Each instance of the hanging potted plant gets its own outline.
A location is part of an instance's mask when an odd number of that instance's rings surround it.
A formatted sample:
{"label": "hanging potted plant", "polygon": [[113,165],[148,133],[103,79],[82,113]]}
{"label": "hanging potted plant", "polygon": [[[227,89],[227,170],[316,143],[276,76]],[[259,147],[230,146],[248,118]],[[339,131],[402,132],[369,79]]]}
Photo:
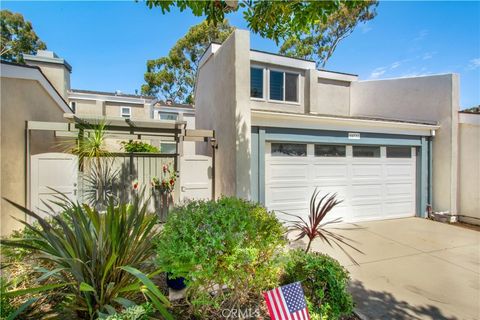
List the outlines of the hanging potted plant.
{"label": "hanging potted plant", "polygon": [[154,193],[159,195],[161,201],[155,201],[160,204],[156,206],[159,208],[159,216],[161,221],[165,221],[170,207],[173,206],[173,194],[177,177],[176,173],[173,169],[171,165],[164,164],[162,167],[162,173],[160,177],[156,177],[152,178],[152,186],[155,192]]}

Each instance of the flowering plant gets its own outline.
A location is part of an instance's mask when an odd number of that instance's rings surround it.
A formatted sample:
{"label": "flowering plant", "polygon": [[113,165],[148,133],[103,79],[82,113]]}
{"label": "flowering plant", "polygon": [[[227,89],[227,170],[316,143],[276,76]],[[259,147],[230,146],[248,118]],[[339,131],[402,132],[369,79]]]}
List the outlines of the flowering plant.
{"label": "flowering plant", "polygon": [[176,177],[176,173],[171,166],[172,165],[166,165],[166,164],[162,166],[162,174],[160,177],[156,177],[152,178],[152,186],[157,189],[159,189],[161,193],[169,193],[173,192],[175,186],[177,175]]}

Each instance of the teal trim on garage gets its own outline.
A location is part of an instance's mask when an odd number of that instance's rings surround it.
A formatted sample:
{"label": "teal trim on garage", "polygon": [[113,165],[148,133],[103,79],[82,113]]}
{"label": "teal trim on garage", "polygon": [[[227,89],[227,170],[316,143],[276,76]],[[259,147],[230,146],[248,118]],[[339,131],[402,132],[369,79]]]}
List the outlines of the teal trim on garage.
{"label": "teal trim on garage", "polygon": [[266,135],[266,141],[273,141],[294,142],[315,143],[345,144],[356,145],[390,145],[421,146],[421,140],[419,136],[412,136],[374,133],[360,133],[360,139],[348,139],[348,132],[342,131],[312,130],[296,129],[268,128]]}
{"label": "teal trim on garage", "polygon": [[265,152],[266,136],[266,132],[265,128],[259,128],[258,139],[258,161],[259,159],[258,170],[259,177],[258,179],[259,183],[258,192],[259,196],[258,197],[258,202],[265,205]]}
{"label": "teal trim on garage", "polygon": [[258,157],[259,153],[258,148],[259,144],[258,137],[258,127],[253,127],[251,133],[251,143],[252,141],[251,152],[251,200],[255,202],[259,202],[259,194],[258,190],[259,184],[258,178],[259,180],[258,166],[259,162]]}
{"label": "teal trim on garage", "polygon": [[261,127],[252,127],[252,170],[251,168],[252,176],[252,200],[265,204],[265,146],[267,141],[337,144],[360,145],[399,146],[401,145],[417,147],[416,192],[417,216],[425,217],[427,203],[431,203],[432,197],[432,145],[431,138],[427,141],[426,137],[418,136],[360,132],[360,139],[348,139],[348,132],[344,131],[314,130]]}
{"label": "teal trim on garage", "polygon": [[429,189],[428,182],[429,179],[428,174],[429,163],[428,150],[428,143],[426,137],[421,137],[422,142],[419,151],[419,155],[417,163],[417,200],[418,198],[417,206],[418,204],[417,215],[420,217],[425,217],[428,198]]}
{"label": "teal trim on garage", "polygon": [[433,205],[433,144],[432,137],[429,137],[428,140],[428,168],[428,204]]}

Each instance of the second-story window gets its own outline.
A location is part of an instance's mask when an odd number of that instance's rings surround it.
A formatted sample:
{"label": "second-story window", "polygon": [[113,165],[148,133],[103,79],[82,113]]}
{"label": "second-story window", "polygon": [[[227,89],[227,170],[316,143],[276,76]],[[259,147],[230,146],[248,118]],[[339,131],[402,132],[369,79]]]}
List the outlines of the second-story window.
{"label": "second-story window", "polygon": [[121,107],[120,112],[121,117],[128,118],[132,117],[131,116],[131,108],[129,107]]}
{"label": "second-story window", "polygon": [[162,120],[171,120],[176,121],[178,118],[178,114],[165,112],[159,112],[159,119]]}
{"label": "second-story window", "polygon": [[263,98],[263,68],[259,68],[253,67],[251,69],[250,94],[252,98]]}
{"label": "second-story window", "polygon": [[75,101],[71,101],[70,104],[71,109],[73,113],[76,113],[76,103]]}
{"label": "second-story window", "polygon": [[295,73],[291,73],[279,71],[270,70],[269,86],[270,88],[269,95],[269,99],[272,100],[291,102],[298,102],[298,89],[299,75]]}

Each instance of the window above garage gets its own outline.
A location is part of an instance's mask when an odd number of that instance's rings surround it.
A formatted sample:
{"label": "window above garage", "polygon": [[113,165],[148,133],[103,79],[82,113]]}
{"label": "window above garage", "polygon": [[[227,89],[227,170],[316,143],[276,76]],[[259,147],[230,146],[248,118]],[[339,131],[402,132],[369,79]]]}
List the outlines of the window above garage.
{"label": "window above garage", "polygon": [[269,98],[270,100],[290,102],[298,102],[299,74],[273,70],[270,70],[269,73],[270,76],[269,81]]}
{"label": "window above garage", "polygon": [[299,95],[300,89],[300,74],[295,72],[291,72],[278,69],[272,69],[260,66],[252,66],[250,69],[250,97],[254,99],[269,100],[267,101],[299,104],[300,99]]}
{"label": "window above garage", "polygon": [[263,68],[257,67],[252,67],[251,69],[250,90],[250,96],[253,98],[257,98],[262,99],[264,98],[263,91],[263,81],[264,75],[263,77],[264,72]]}

